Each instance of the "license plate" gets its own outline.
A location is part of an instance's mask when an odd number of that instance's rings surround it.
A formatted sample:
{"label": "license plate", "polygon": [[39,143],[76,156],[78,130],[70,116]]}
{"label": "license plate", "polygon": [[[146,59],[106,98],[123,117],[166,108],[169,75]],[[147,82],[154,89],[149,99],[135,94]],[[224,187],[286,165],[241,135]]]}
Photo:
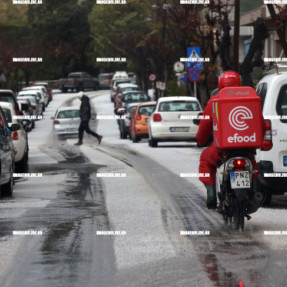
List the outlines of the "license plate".
{"label": "license plate", "polygon": [[283,165],[286,166],[287,166],[287,156],[283,156]]}
{"label": "license plate", "polygon": [[170,132],[189,132],[189,127],[171,127],[170,130]]}
{"label": "license plate", "polygon": [[67,127],[66,132],[73,132],[77,130],[73,128],[72,128],[68,128]]}
{"label": "license plate", "polygon": [[231,188],[234,189],[246,188],[250,188],[250,182],[249,171],[232,171],[231,170],[230,175]]}

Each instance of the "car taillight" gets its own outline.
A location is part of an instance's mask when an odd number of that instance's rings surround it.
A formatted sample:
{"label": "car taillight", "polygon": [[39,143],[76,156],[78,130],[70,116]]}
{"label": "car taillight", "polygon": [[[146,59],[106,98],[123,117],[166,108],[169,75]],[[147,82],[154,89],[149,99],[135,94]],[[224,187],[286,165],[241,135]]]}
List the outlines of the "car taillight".
{"label": "car taillight", "polygon": [[141,116],[142,115],[138,114],[137,113],[136,120],[141,120]]}
{"label": "car taillight", "polygon": [[266,128],[263,140],[263,144],[261,148],[261,150],[265,151],[269,151],[273,147],[272,138],[272,129],[271,120],[267,119],[269,120],[265,120],[264,119]]}
{"label": "car taillight", "polygon": [[54,120],[54,125],[59,125],[61,123],[57,120]]}
{"label": "car taillight", "polygon": [[233,161],[233,166],[237,168],[241,168],[245,166],[246,163],[244,159],[237,159]]}
{"label": "car taillight", "polygon": [[14,140],[18,140],[19,139],[18,134],[18,132],[17,131],[13,131],[12,134],[13,141]]}
{"label": "car taillight", "polygon": [[161,121],[162,119],[160,114],[156,113],[153,115],[153,121]]}

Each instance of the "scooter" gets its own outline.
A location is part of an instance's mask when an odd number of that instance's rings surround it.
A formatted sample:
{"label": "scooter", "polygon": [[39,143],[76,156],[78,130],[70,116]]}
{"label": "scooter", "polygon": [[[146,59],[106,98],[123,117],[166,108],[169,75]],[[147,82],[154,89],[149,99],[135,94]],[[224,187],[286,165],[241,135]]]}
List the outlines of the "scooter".
{"label": "scooter", "polygon": [[261,205],[264,198],[264,194],[256,189],[256,182],[254,179],[254,175],[258,172],[253,166],[255,151],[251,150],[241,151],[243,150],[229,150],[227,151],[222,151],[220,163],[217,169],[216,180],[216,188],[219,201],[218,211],[221,213],[226,224],[234,222],[233,223],[236,230],[244,230],[245,218],[248,220],[252,218],[249,214],[256,212]]}

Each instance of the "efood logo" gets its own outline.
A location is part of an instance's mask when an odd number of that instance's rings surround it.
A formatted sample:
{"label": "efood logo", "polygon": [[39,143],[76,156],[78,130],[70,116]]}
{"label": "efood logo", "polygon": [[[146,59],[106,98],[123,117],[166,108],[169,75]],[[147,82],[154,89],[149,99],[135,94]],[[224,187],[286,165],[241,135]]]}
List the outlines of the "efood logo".
{"label": "efood logo", "polygon": [[244,120],[253,118],[253,115],[251,111],[246,107],[242,106],[238,106],[231,110],[230,114],[229,115],[229,122],[232,127],[237,130],[245,130],[249,128],[249,127]]}

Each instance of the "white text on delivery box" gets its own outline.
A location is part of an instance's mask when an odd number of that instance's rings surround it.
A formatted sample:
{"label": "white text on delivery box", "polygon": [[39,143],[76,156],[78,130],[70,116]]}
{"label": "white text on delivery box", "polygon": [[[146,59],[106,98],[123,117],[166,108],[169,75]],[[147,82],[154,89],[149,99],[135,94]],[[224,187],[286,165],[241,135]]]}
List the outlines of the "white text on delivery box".
{"label": "white text on delivery box", "polygon": [[239,136],[238,133],[236,133],[232,136],[228,137],[228,141],[229,143],[233,143],[240,142],[238,143],[245,142],[256,142],[256,133],[255,133],[249,137],[250,136]]}

